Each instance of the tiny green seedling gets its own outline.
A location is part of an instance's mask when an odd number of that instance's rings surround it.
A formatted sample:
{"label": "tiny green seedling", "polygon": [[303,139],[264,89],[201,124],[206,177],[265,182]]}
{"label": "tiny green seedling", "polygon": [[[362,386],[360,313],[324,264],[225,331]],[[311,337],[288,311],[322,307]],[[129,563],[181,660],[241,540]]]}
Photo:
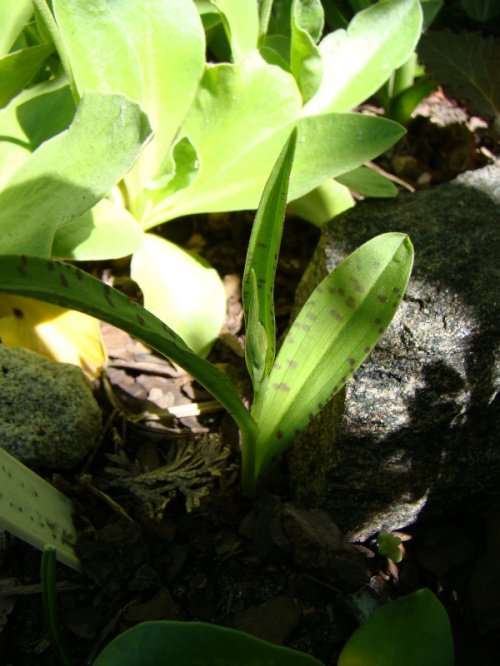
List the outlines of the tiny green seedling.
{"label": "tiny green seedling", "polygon": [[296,129],[280,154],[263,193],[252,234],[245,268],[243,296],[247,327],[246,359],[255,391],[254,401],[250,412],[244,405],[232,384],[217,368],[195,354],[174,331],[144,308],[131,302],[116,290],[71,265],[47,259],[14,255],[0,257],[0,290],[36,298],[85,312],[121,328],[179,364],[222,403],[238,424],[242,440],[242,487],[245,495],[253,497],[260,478],[292,442],[297,434],[309,423],[354,373],[387,328],[401,301],[412,268],[413,250],[407,235],[399,233],[384,234],[365,243],[328,275],[314,291],[300,312],[275,359],[273,284],[285,211],[288,184],[293,161],[296,139]]}
{"label": "tiny green seedling", "polygon": [[402,560],[403,554],[400,547],[402,542],[400,538],[385,531],[382,531],[377,535],[378,549],[379,554],[387,556],[391,560],[396,563],[398,563]]}

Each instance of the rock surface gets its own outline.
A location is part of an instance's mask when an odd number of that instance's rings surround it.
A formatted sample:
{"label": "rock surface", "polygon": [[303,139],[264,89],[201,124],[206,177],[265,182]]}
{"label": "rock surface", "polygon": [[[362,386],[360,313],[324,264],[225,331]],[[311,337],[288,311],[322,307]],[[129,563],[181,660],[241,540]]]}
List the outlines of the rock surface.
{"label": "rock surface", "polygon": [[500,377],[500,311],[498,256],[500,248],[500,167],[493,166],[461,175],[452,182],[393,200],[364,202],[329,223],[296,298],[300,307],[319,280],[358,246],[378,234],[390,231],[408,232],[415,249],[415,265],[405,298],[389,330],[346,388],[345,404],[340,395],[296,441],[288,460],[294,497],[309,507],[323,507],[353,540],[364,540],[379,531],[403,528],[416,520],[488,504],[500,492],[499,391]]}
{"label": "rock surface", "polygon": [[100,410],[93,396],[91,386],[79,368],[73,365],[58,363],[26,350],[10,350],[0,344],[0,442],[4,449],[29,466],[57,469],[68,469],[82,461],[97,444],[102,430]]}

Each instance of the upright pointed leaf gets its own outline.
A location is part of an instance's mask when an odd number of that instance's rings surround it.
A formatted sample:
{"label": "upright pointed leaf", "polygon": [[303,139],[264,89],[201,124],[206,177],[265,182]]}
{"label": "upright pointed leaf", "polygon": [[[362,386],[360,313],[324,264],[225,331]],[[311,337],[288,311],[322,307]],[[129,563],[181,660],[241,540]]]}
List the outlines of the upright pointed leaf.
{"label": "upright pointed leaf", "polygon": [[285,339],[261,396],[262,406],[258,417],[259,430],[256,446],[256,478],[281,454],[294,438],[347,381],[370,352],[391,321],[403,296],[412,266],[413,250],[407,235],[399,233],[388,233],[377,237],[361,246],[343,262],[317,287],[303,307]]}
{"label": "upright pointed leaf", "polygon": [[[283,228],[289,180],[292,167],[297,135],[295,129],[279,156],[268,180],[256,215],[248,248],[243,280],[243,302],[247,327],[246,361],[254,386],[255,392],[259,390],[260,382],[269,372],[274,361],[276,338],[275,333],[274,294],[274,284],[276,268]],[[252,302],[257,314],[258,326],[249,317]],[[263,334],[260,326],[264,329],[266,340],[265,350],[260,342]],[[256,354],[263,354],[263,359],[256,358]],[[251,280],[252,272],[254,276],[252,289]]]}

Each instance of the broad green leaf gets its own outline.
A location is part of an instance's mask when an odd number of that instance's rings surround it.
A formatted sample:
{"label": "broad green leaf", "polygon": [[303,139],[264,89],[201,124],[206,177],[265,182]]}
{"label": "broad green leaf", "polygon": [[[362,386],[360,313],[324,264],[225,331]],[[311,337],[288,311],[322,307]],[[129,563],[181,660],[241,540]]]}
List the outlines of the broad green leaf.
{"label": "broad green leaf", "polygon": [[[87,90],[96,90],[102,92],[119,92],[138,102],[143,102],[144,83],[138,55],[129,36],[113,12],[113,3],[109,3],[105,0],[53,0],[53,9],[60,35],[71,64],[71,68],[80,96]],[[130,5],[130,1],[122,4]]]}
{"label": "broad green leaf", "polygon": [[[259,392],[261,380],[269,373],[274,361],[276,338],[275,332],[274,289],[275,274],[282,235],[290,173],[292,168],[297,136],[295,129],[279,156],[265,187],[254,222],[248,248],[243,280],[242,295],[246,325],[246,362],[253,384],[255,393]],[[266,338],[265,345],[262,340],[262,329]]]}
{"label": "broad green leaf", "polygon": [[131,276],[139,285],[143,293],[145,307],[163,321],[168,321],[170,326],[182,337],[193,351],[203,356],[207,353],[220,332],[226,314],[226,299],[224,287],[216,271],[199,257],[158,236],[151,234],[144,234],[144,241],[141,248],[133,254],[131,266]]}
{"label": "broad green leaf", "polygon": [[[208,139],[201,136],[198,128],[190,127],[190,137],[199,150],[201,165],[201,174],[192,186],[168,198],[152,212],[147,222],[148,227],[166,220],[193,213],[256,209],[265,183],[266,173],[270,172],[288,135],[296,124],[298,128],[298,140],[289,193],[289,202],[300,197],[331,178],[354,169],[384,152],[404,134],[404,129],[394,122],[359,114],[327,114],[301,118],[296,122],[287,122],[278,128],[268,128],[267,136],[262,136],[259,129],[253,129],[251,120],[241,122],[247,131],[242,133],[236,122],[232,125],[214,123],[213,134],[214,140],[218,139],[218,146],[208,144]],[[259,110],[267,108],[264,102],[251,114],[259,119]]]}
{"label": "broad green leaf", "polygon": [[0,339],[7,348],[26,348],[59,362],[70,363],[79,366],[90,376],[95,379],[106,359],[102,343],[99,325],[97,320],[82,313],[21,296],[2,294],[0,301]]}
{"label": "broad green leaf", "polygon": [[168,663],[177,666],[191,666],[206,664],[213,666],[322,666],[321,662],[306,654],[262,641],[247,634],[233,629],[197,622],[155,622],[149,621],[140,624],[128,630],[113,640],[101,653],[94,662],[94,666],[146,666],[144,655],[147,644],[147,666],[164,666]]}
{"label": "broad green leaf", "polygon": [[17,37],[33,13],[33,8],[31,0],[2,0],[0,3],[0,56],[6,55],[9,51]]}
{"label": "broad green leaf", "polygon": [[289,208],[291,213],[300,217],[321,228],[325,223],[346,210],[353,207],[355,203],[349,189],[335,180],[327,180],[307,194],[297,199],[290,203]]}
{"label": "broad green leaf", "polygon": [[398,189],[388,177],[372,168],[365,166],[360,167],[337,177],[338,182],[348,187],[352,190],[367,197],[380,198],[389,198],[396,197],[398,193]]}
{"label": "broad green leaf", "polygon": [[299,136],[290,186],[289,201],[302,196],[330,178],[334,178],[351,171],[384,152],[404,135],[405,131],[399,124],[384,119],[358,114],[348,113],[319,115],[301,118],[298,123]]}
{"label": "broad green leaf", "polygon": [[120,95],[89,92],[82,98],[73,122],[68,130],[42,144],[24,163],[8,182],[0,194],[0,215],[1,249],[4,253],[16,251],[49,256],[55,231],[93,207],[128,171],[139,153],[151,130],[146,116],[137,104]]}
{"label": "broad green leaf", "polygon": [[175,332],[146,309],[132,302],[124,295],[78,268],[61,262],[33,256],[0,255],[0,292],[19,294],[83,312],[120,328],[181,366],[213,395],[235,419],[241,430],[250,433],[255,432],[256,425],[230,381],[215,367],[195,354]]}
{"label": "broad green leaf", "polygon": [[[19,167],[28,159],[30,155],[41,143],[67,129],[73,118],[75,111],[75,107],[69,86],[66,81],[59,80],[37,85],[21,93],[5,108],[0,111],[0,188],[4,187],[6,183]],[[39,122],[42,117],[45,122]]]}
{"label": "broad green leaf", "polygon": [[300,89],[304,102],[308,102],[316,93],[320,86],[323,72],[322,67],[321,55],[316,45],[322,33],[324,25],[324,15],[320,0],[294,0],[292,7],[291,24],[290,67]]}
{"label": "broad green leaf", "polygon": [[0,59],[0,108],[5,107],[13,97],[15,97],[28,83],[34,75],[40,68],[46,58],[52,53],[54,49],[53,45],[47,44],[41,44],[14,52]]}
{"label": "broad green leaf", "polygon": [[[200,155],[200,174],[192,186],[167,199],[152,212],[146,223],[148,228],[169,219],[194,212],[229,210],[238,210],[257,207],[266,179],[285,141],[293,126],[285,127],[301,108],[301,97],[293,77],[278,66],[268,65],[257,51],[253,51],[236,64],[207,65],[194,102],[179,132],[188,136]],[[257,157],[254,163],[246,164],[244,158],[247,153],[265,142],[281,128],[285,128],[272,145]],[[231,170],[243,163],[244,176],[240,173],[234,178]],[[247,194],[249,179],[252,183],[251,198]]]}
{"label": "broad green leaf", "polygon": [[257,48],[259,32],[259,25],[258,6],[257,2],[251,1],[241,2],[241,0],[213,0],[213,4],[219,10],[226,35],[230,45],[234,61],[238,61],[249,52]]}
{"label": "broad green leaf", "polygon": [[107,199],[103,199],[83,215],[56,230],[50,254],[54,257],[79,261],[93,261],[120,258],[132,254],[142,246],[144,235],[142,229],[134,217],[124,208]]}
{"label": "broad green leaf", "polygon": [[389,77],[392,71],[402,65],[412,53],[419,39],[422,23],[422,14],[419,0],[382,0],[378,3],[355,15],[346,31],[341,29],[327,35],[318,46],[323,60],[323,77],[321,85],[317,93],[304,108],[303,114],[349,111],[374,94]]}
{"label": "broad green leaf", "polygon": [[328,276],[316,288],[299,313],[284,341],[273,368],[259,397],[261,404],[254,406],[258,414],[259,431],[256,443],[256,478],[281,454],[294,438],[338,391],[354,373],[386,330],[400,303],[410,274],[413,257],[413,249],[407,236],[400,233],[389,233],[378,236],[357,249]]}
{"label": "broad green leaf", "polygon": [[[139,59],[143,82],[143,97],[139,100],[148,114],[155,133],[154,138],[127,179],[127,184],[132,190],[132,197],[154,177],[178,131],[180,125],[192,103],[205,66],[205,40],[203,28],[197,9],[191,0],[129,0],[125,2],[114,2],[110,5],[122,28],[132,42]],[[106,51],[101,51],[101,58],[108,58]],[[114,67],[120,67],[121,63],[114,61]]]}
{"label": "broad green leaf", "polygon": [[109,2],[102,0],[54,0],[56,18],[71,60],[71,66],[80,91],[91,89],[122,92],[140,103],[148,114],[155,133],[154,140],[148,145],[133,171],[127,178],[133,206],[142,189],[156,174],[193,99],[204,68],[204,35],[200,17],[191,0],[129,0],[125,2]]}
{"label": "broad green leaf", "polygon": [[414,593],[391,602],[381,608],[363,625],[356,630],[343,649],[338,660],[338,666],[424,666],[453,666],[453,642],[449,618],[444,608],[434,595],[427,589],[422,589]]}
{"label": "broad green leaf", "polygon": [[468,102],[470,110],[489,120],[493,120],[500,134],[500,83],[498,75],[500,64],[500,53],[499,40],[492,37],[484,37],[478,33],[468,33],[454,34],[450,31],[443,31],[423,35],[418,51],[426,66],[426,70],[435,80],[444,85],[451,95]]}

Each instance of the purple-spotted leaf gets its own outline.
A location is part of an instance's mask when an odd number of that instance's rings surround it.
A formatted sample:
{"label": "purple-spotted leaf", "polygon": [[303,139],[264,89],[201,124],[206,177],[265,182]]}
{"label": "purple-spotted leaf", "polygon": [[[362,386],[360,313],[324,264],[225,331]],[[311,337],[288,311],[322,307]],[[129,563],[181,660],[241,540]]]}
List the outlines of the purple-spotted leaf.
{"label": "purple-spotted leaf", "polygon": [[242,431],[248,434],[255,433],[256,426],[235,389],[226,376],[210,363],[199,357],[187,346],[183,339],[163,322],[143,307],[132,302],[124,295],[78,268],[62,262],[39,258],[14,255],[1,255],[0,260],[0,292],[19,294],[83,312],[120,328],[169,358],[183,368],[202,384],[233,416]]}
{"label": "purple-spotted leaf", "polygon": [[275,318],[273,298],[274,282],[278,256],[281,241],[290,175],[292,167],[298,131],[294,130],[282,150],[267,181],[254,222],[248,248],[243,280],[242,294],[247,332],[246,361],[255,392],[259,391],[261,382],[271,369],[274,360],[276,340],[275,335]]}
{"label": "purple-spotted leaf", "polygon": [[386,330],[400,303],[410,275],[413,259],[413,248],[407,236],[401,233],[387,233],[370,240],[353,253],[322,281],[305,304],[286,337],[265,386],[252,410],[258,417],[259,432],[256,443],[256,479],[281,454],[294,438],[350,378]]}

